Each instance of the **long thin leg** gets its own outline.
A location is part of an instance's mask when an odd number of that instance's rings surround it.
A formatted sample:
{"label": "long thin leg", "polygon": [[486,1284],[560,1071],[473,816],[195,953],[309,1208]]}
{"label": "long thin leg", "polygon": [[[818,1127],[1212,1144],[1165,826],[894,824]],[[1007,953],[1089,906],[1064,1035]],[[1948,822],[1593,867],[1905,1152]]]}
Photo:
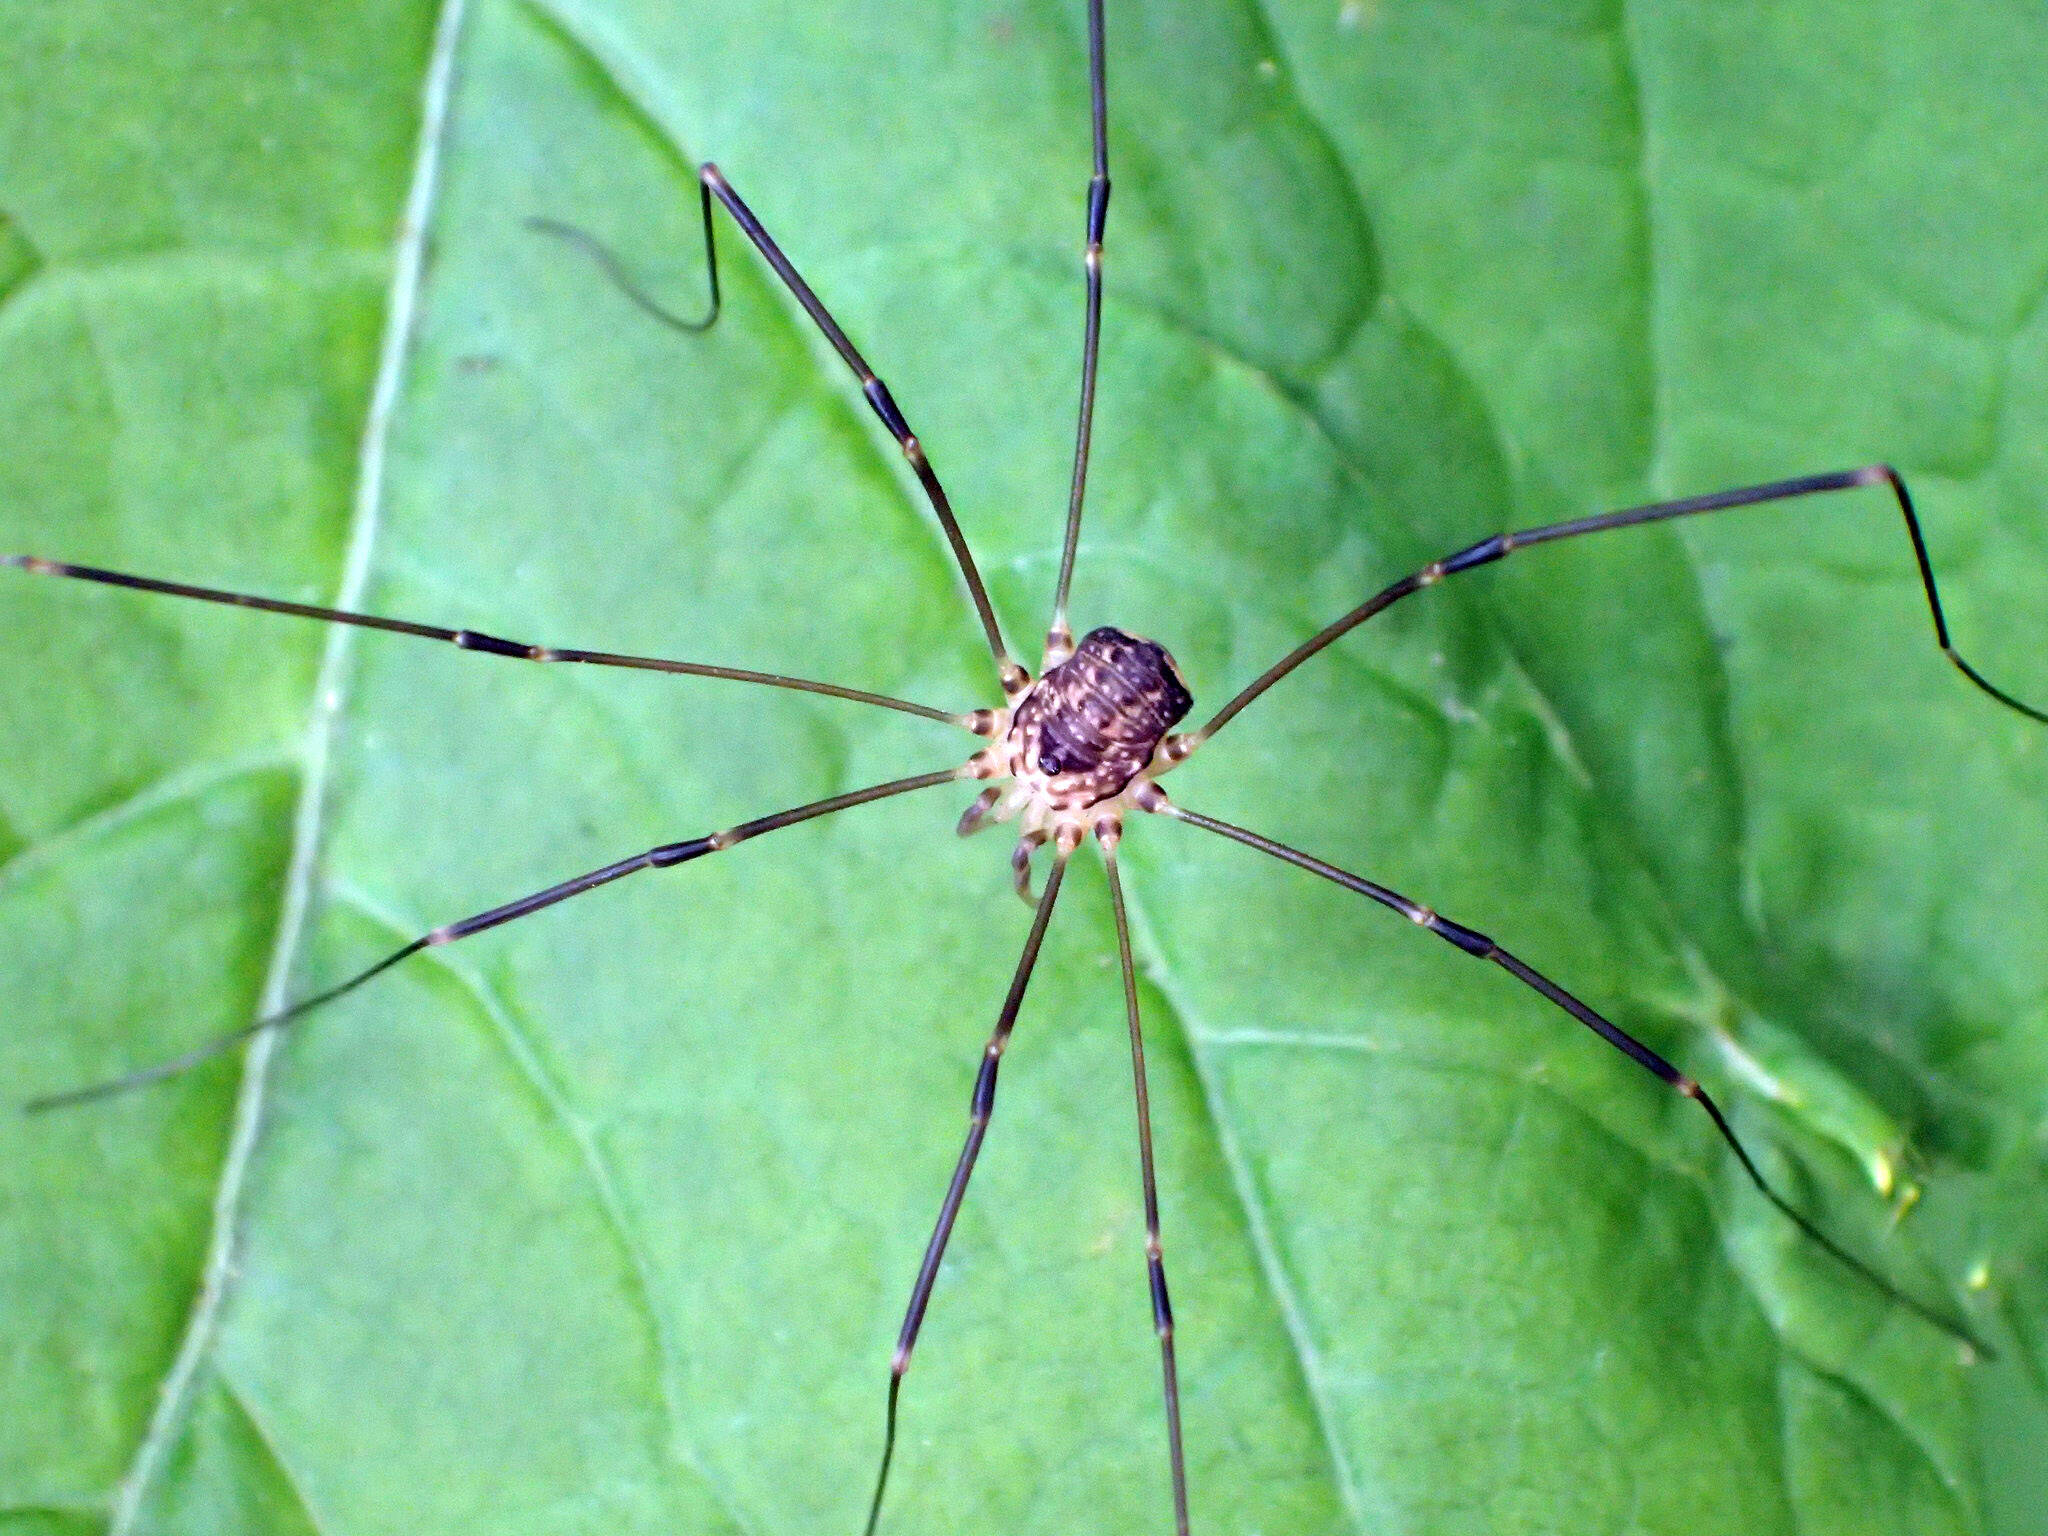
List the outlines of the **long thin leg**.
{"label": "long thin leg", "polygon": [[919,1269],[892,1358],[885,1419],[885,1440],[865,1530],[867,1536],[875,1536],[895,1446],[900,1389],[921,1327],[942,1258],[956,1220],[992,1114],[999,1067],[1036,962],[1062,881],[1070,849],[1062,845],[1058,850],[996,1024],[987,1043],[971,1097],[969,1129]]}
{"label": "long thin leg", "polygon": [[[722,311],[722,293],[711,203],[716,196],[855,375],[871,407],[901,447],[930,502],[957,561],[1007,692],[1018,691],[1026,676],[1007,653],[985,586],[943,488],[890,392],[767,231],[713,163],[699,167],[700,203],[708,282],[708,305],[703,317],[689,320],[652,297],[608,246],[583,228],[545,217],[529,217],[528,228],[558,238],[583,250],[631,303],[662,324],[684,333],[708,331]],[[1091,341],[1082,433],[1084,442],[1092,409],[1093,348]]]}
{"label": "long thin leg", "polygon": [[[986,588],[941,483],[890,392],[748,206],[731,187],[715,164],[706,163],[698,170],[702,188],[720,202],[856,376],[866,400],[899,445],[924,490],[952,550],[984,631],[1006,693],[1019,691],[1025,681],[1024,671],[1008,654]],[[716,252],[707,232],[707,259],[711,266],[714,296],[716,292]]]}
{"label": "long thin leg", "polygon": [[1189,1536],[1187,1487],[1172,1313],[1163,1260],[1149,1099],[1139,1005],[1126,909],[1115,854],[1120,831],[1113,822],[1098,827],[1097,834],[1108,880],[1117,939],[1132,1062],[1146,1231],[1146,1253],[1155,1327],[1160,1344],[1170,1466],[1177,1536]]}
{"label": "long thin leg", "polygon": [[1906,525],[1940,649],[1971,683],[2004,705],[2036,721],[2048,724],[2048,712],[2026,703],[1988,681],[1953,647],[1922,529],[1905,484],[1893,467],[1878,464],[1641,506],[1495,535],[1456,551],[1396,581],[1298,646],[1223,706],[1199,731],[1178,739],[1178,755],[1185,756],[1296,667],[1395,602],[1445,578],[1498,560],[1518,549],[1590,533],[1865,486],[1884,484],[1893,493]]}
{"label": "long thin leg", "polygon": [[524,221],[530,230],[557,238],[582,250],[633,305],[663,325],[683,333],[696,334],[709,330],[722,310],[722,295],[716,258],[711,199],[708,187],[700,183],[700,209],[703,237],[707,253],[708,303],[704,316],[693,320],[676,314],[650,295],[607,244],[579,226],[543,216],[530,217]]}
{"label": "long thin leg", "polygon": [[667,659],[529,644],[465,629],[457,629],[227,591],[22,555],[0,555],[0,565],[38,574],[405,635],[453,644],[465,650],[542,663],[572,663],[708,677],[818,694],[891,709],[972,729],[975,715],[950,712],[872,692],[778,674]]}
{"label": "long thin leg", "polygon": [[1072,654],[1073,638],[1067,615],[1069,590],[1077,552],[1090,452],[1100,336],[1103,240],[1111,188],[1108,167],[1106,132],[1105,26],[1102,0],[1089,0],[1088,17],[1093,172],[1089,185],[1085,250],[1086,298],[1081,386],[1070,497],[1054,606],[1046,647],[1046,669]]}
{"label": "long thin leg", "polygon": [[764,816],[712,834],[653,848],[439,928],[412,941],[343,982],[168,1061],[98,1083],[33,1099],[22,1106],[29,1114],[80,1103],[156,1083],[210,1059],[267,1030],[278,1029],[347,994],[414,955],[495,928],[639,871],[672,867],[721,851],[754,837],[847,808],[952,781],[962,775],[954,768],[891,781]]}
{"label": "long thin leg", "polygon": [[1484,935],[1447,919],[1395,891],[1241,827],[1169,805],[1162,813],[1231,839],[1321,877],[1398,912],[1469,955],[1492,962],[1566,1012],[1673,1089],[1700,1104],[1756,1189],[1806,1236],[1881,1293],[1991,1359],[1995,1352],[1962,1321],[1904,1292],[1862,1260],[1851,1254],[1773,1188],[1738,1138],[1718,1105],[1698,1084],[1636,1038]]}

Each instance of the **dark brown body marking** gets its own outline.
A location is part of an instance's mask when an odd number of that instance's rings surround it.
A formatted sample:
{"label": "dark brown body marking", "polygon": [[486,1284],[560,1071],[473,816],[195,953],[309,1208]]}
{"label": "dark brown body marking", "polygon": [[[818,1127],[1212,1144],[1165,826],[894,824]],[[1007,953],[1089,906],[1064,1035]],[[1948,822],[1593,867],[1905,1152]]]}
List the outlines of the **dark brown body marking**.
{"label": "dark brown body marking", "polygon": [[1045,777],[1050,794],[1065,807],[1082,808],[1116,796],[1149,764],[1168,731],[1188,713],[1194,700],[1164,647],[1108,626],[1090,631],[1070,658],[1051,669],[1018,705],[1012,729],[1027,754],[1027,763]]}

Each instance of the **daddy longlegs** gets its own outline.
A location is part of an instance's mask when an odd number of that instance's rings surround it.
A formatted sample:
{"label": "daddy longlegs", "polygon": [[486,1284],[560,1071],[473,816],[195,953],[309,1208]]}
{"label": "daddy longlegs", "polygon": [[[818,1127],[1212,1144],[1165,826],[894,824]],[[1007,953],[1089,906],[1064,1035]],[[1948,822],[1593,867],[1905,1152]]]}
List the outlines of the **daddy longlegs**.
{"label": "daddy longlegs", "polygon": [[[988,741],[965,762],[875,784],[641,852],[431,930],[335,985],[174,1058],[98,1083],[48,1093],[25,1106],[33,1113],[76,1105],[157,1082],[297,1020],[424,951],[471,937],[633,874],[692,862],[777,830],[890,797],[968,780],[986,784],[957,823],[960,834],[1015,820],[1014,881],[1034,915],[974,1081],[967,1133],[914,1280],[890,1363],[881,1447],[864,1529],[872,1536],[880,1524],[897,1440],[901,1394],[935,1282],[994,1112],[998,1074],[1073,854],[1092,839],[1103,864],[1114,924],[1135,1096],[1147,1274],[1163,1384],[1165,1448],[1176,1531],[1187,1536],[1190,1504],[1136,974],[1117,850],[1128,820],[1152,814],[1232,841],[1388,908],[1469,956],[1498,966],[1699,1108],[1757,1192],[1805,1237],[1871,1288],[1982,1356],[1992,1352],[1960,1314],[1903,1290],[1820,1228],[1767,1178],[1709,1091],[1596,1008],[1491,938],[1393,889],[1251,830],[1175,803],[1159,782],[1299,666],[1396,602],[1530,547],[1588,534],[1862,488],[1885,492],[1902,517],[1939,649],[1972,685],[2004,707],[2043,724],[2048,714],[1989,681],[1952,644],[1927,545],[1905,481],[1885,464],[1808,475],[1503,532],[1454,550],[1382,588],[1270,665],[1193,731],[1175,732],[1194,700],[1172,657],[1160,644],[1103,626],[1076,640],[1068,616],[1088,475],[1102,317],[1102,258],[1110,195],[1103,0],[1088,3],[1088,63],[1093,161],[1086,202],[1082,365],[1071,482],[1052,611],[1036,675],[1011,655],[968,542],[933,466],[890,390],[714,163],[697,172],[709,303],[701,317],[676,317],[649,296],[607,249],[575,227],[536,218],[535,227],[581,246],[634,304],[686,332],[707,330],[722,306],[714,212],[721,207],[847,365],[876,416],[902,451],[942,531],[994,665],[1001,703],[956,712],[829,682],[703,663],[529,643],[465,629],[325,608],[15,553],[0,563],[27,572],[433,640],[507,659],[684,674],[821,695],[956,725]],[[1033,894],[1032,865],[1038,849],[1051,850],[1043,887]]]}

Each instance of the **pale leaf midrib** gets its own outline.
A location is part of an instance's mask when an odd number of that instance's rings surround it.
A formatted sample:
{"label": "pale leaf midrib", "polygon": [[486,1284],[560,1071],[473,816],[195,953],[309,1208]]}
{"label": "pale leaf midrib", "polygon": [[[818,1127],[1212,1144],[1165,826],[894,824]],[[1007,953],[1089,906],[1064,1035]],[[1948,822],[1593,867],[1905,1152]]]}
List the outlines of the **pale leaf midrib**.
{"label": "pale leaf midrib", "polygon": [[[367,586],[381,516],[388,437],[415,322],[453,79],[453,65],[466,0],[442,0],[422,88],[420,128],[411,181],[396,231],[385,330],[364,423],[347,551],[334,602],[340,608],[354,607]],[[151,1419],[116,1493],[108,1536],[129,1536],[144,1506],[156,1472],[184,1427],[192,1386],[210,1350],[231,1276],[241,1195],[256,1146],[276,1036],[264,1033],[248,1047],[230,1138],[213,1201],[212,1227],[195,1302],[179,1345],[159,1388]],[[340,625],[329,634],[308,715],[300,790],[276,943],[258,1007],[266,1015],[282,1007],[305,925],[323,820],[332,739],[342,705],[353,631]]]}

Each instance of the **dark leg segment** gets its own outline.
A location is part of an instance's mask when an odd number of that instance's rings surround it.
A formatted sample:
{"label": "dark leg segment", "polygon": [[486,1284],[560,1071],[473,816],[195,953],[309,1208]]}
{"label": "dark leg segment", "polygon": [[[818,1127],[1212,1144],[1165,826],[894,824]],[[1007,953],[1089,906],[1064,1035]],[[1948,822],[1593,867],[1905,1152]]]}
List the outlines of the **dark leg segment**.
{"label": "dark leg segment", "polygon": [[1807,1237],[1879,1292],[1990,1359],[1995,1352],[1961,1320],[1902,1291],[1864,1261],[1852,1255],[1774,1189],[1734,1133],[1721,1109],[1696,1082],[1613,1022],[1479,932],[1450,921],[1393,890],[1243,828],[1175,806],[1164,813],[1235,841],[1305,870],[1392,909],[1470,955],[1497,964],[1681,1094],[1700,1104],[1756,1189]]}
{"label": "dark leg segment", "polygon": [[1092,438],[1092,423],[1098,366],[1102,296],[1102,253],[1111,184],[1108,172],[1106,123],[1105,26],[1102,0],[1089,0],[1088,19],[1093,171],[1089,185],[1085,252],[1086,298],[1081,388],[1070,496],[1053,613],[1047,640],[1047,668],[1071,654],[1074,640],[1067,616],[1068,597],[1078,545]]}
{"label": "dark leg segment", "polygon": [[1678,500],[1657,503],[1492,536],[1450,554],[1393,583],[1298,646],[1228,702],[1201,730],[1183,739],[1182,757],[1217,731],[1257,697],[1305,661],[1397,601],[1449,576],[1497,561],[1516,550],[1579,535],[1866,486],[1883,485],[1891,491],[1904,518],[1940,649],[1970,682],[1997,701],[2037,722],[2048,723],[2048,712],[2028,704],[1988,681],[1953,647],[1919,519],[1902,478],[1891,466],[1881,464],[1778,481]]}
{"label": "dark leg segment", "polygon": [[74,579],[103,585],[327,622],[449,643],[466,650],[541,663],[571,663],[708,677],[818,694],[891,709],[946,723],[968,725],[968,716],[857,689],[783,675],[681,661],[530,644],[482,633],[256,596],[21,555],[3,555],[0,564],[36,574]]}
{"label": "dark leg segment", "polygon": [[870,1536],[876,1531],[894,1451],[900,1390],[920,1330],[944,1252],[956,1220],[992,1115],[1000,1061],[1012,1032],[1064,877],[1068,850],[1062,846],[1056,856],[996,1024],[987,1043],[971,1097],[969,1129],[918,1272],[892,1359],[885,1418],[885,1440],[865,1531]]}
{"label": "dark leg segment", "polygon": [[1189,1536],[1187,1487],[1172,1313],[1163,1260],[1149,1099],[1141,1024],[1127,914],[1115,854],[1119,833],[1097,829],[1111,896],[1132,1059],[1146,1234],[1146,1253],[1156,1335],[1160,1342],[1168,1444],[1177,1536]]}
{"label": "dark leg segment", "polygon": [[661,846],[590,871],[521,898],[431,931],[339,984],[171,1060],[100,1083],[32,1099],[22,1107],[30,1113],[81,1103],[161,1081],[221,1054],[260,1033],[285,1026],[326,1003],[342,997],[414,955],[503,925],[641,870],[673,867],[721,851],[756,836],[851,807],[952,781],[960,776],[958,770],[943,770],[873,786],[768,815],[713,834]]}

